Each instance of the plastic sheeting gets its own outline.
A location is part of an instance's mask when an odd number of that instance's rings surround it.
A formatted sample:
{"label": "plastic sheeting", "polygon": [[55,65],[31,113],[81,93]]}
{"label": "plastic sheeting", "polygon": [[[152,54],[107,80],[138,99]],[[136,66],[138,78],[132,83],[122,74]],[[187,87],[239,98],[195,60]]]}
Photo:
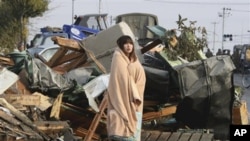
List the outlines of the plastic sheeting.
{"label": "plastic sheeting", "polygon": [[73,87],[74,85],[74,84],[71,80],[67,80],[67,78],[62,75],[57,73],[42,62],[39,59],[33,58],[34,59],[26,60],[25,70],[26,69],[28,76],[29,84],[30,82],[29,88],[34,91],[37,91],[45,93],[51,93],[49,92],[60,94],[58,93],[63,92]]}

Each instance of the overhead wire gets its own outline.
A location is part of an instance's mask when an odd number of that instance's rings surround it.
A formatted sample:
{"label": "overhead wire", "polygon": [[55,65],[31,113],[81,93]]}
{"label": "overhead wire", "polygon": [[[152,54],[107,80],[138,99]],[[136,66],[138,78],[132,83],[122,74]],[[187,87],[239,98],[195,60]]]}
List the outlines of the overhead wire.
{"label": "overhead wire", "polygon": [[144,0],[147,1],[158,2],[172,4],[189,4],[204,5],[250,5],[250,2],[246,3],[240,2],[202,2],[186,1],[178,1],[162,0]]}
{"label": "overhead wire", "polygon": [[231,9],[231,11],[240,12],[250,12],[250,10],[241,10]]}

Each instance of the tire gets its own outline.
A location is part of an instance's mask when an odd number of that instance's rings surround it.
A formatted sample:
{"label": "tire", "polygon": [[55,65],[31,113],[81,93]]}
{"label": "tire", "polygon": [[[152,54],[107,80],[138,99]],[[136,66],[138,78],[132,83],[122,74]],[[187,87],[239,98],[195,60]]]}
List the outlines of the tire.
{"label": "tire", "polygon": [[248,73],[244,74],[243,73],[242,82],[243,87],[248,88],[250,87],[250,74]]}

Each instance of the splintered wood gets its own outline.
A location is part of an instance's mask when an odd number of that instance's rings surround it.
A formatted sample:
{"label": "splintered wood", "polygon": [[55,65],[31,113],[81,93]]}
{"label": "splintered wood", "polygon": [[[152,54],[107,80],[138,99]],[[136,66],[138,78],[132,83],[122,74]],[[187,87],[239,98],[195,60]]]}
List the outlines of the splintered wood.
{"label": "splintered wood", "polygon": [[249,123],[248,119],[248,115],[247,102],[245,101],[241,101],[241,105],[240,105],[237,107],[233,107],[232,116],[232,124],[239,125],[248,125]]}

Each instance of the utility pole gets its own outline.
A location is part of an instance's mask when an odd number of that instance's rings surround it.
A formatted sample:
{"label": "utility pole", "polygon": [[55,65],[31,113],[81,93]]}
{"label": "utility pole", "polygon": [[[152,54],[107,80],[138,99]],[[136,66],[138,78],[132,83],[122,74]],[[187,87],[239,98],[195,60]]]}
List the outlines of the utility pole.
{"label": "utility pole", "polygon": [[76,0],[72,0],[72,25],[74,22],[74,1]]}
{"label": "utility pole", "polygon": [[216,31],[215,33],[216,28],[216,24],[219,24],[216,22],[211,23],[214,25],[213,36],[213,53],[215,53],[215,39]]}
{"label": "utility pole", "polygon": [[222,52],[224,49],[224,27],[225,13],[225,8],[223,8],[222,22]]}
{"label": "utility pole", "polygon": [[101,0],[99,0],[99,14],[101,14]]}
{"label": "utility pole", "polygon": [[226,13],[228,16],[229,12],[225,12],[231,10],[230,8],[223,8],[223,11],[222,16],[220,13],[219,17],[222,17],[222,52],[224,49],[224,30],[225,18]]}

